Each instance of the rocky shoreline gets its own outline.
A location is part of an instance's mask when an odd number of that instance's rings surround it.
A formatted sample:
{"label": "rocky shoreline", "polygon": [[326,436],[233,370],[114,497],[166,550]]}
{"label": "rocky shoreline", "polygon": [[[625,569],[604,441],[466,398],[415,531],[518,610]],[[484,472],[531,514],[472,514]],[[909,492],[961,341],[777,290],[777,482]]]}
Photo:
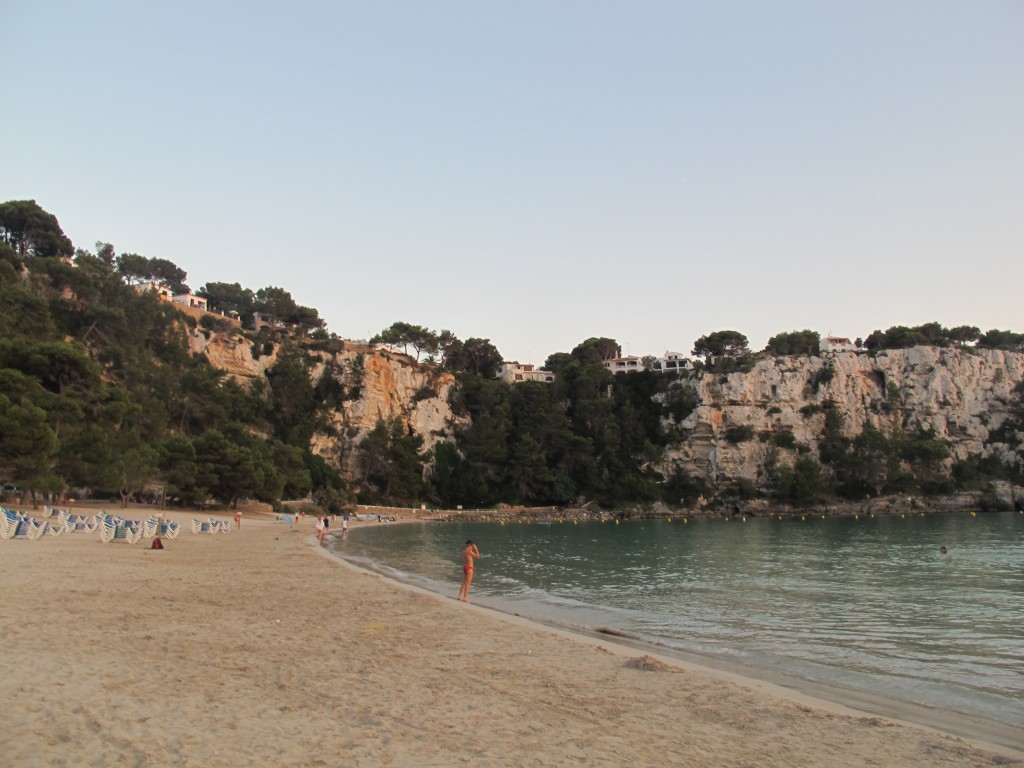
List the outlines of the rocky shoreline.
{"label": "rocky shoreline", "polygon": [[432,510],[424,517],[433,521],[512,522],[570,522],[642,519],[700,519],[746,517],[804,517],[808,516],[833,517],[878,516],[934,513],[939,512],[1024,511],[1024,487],[997,482],[992,493],[976,491],[937,496],[892,495],[856,501],[835,501],[814,505],[795,506],[762,499],[746,500],[731,500],[725,503],[674,508],[660,503],[648,506],[637,505],[614,511],[596,509],[589,506],[531,508],[502,505],[492,509],[454,510]]}

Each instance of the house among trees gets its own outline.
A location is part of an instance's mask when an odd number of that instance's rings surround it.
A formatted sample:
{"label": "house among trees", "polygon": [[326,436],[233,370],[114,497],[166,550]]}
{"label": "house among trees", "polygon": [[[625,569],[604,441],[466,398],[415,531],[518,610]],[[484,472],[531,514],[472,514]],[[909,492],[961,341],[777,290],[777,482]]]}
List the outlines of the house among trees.
{"label": "house among trees", "polygon": [[820,353],[857,351],[857,346],[848,338],[828,335],[821,337],[820,343]]}
{"label": "house among trees", "polygon": [[135,290],[141,293],[151,292],[156,293],[158,298],[165,301],[171,301],[173,296],[172,291],[166,286],[153,280],[149,280],[135,285]]}
{"label": "house among trees", "polygon": [[663,356],[654,360],[651,367],[653,371],[660,372],[679,373],[692,370],[693,366],[691,361],[680,353],[676,352],[666,351]]}
{"label": "house among trees", "polygon": [[171,300],[175,303],[193,308],[198,309],[204,312],[208,311],[208,306],[207,299],[190,293],[175,294]]}
{"label": "house among trees", "polygon": [[554,372],[535,369],[534,365],[530,364],[521,364],[513,362],[502,364],[498,370],[496,377],[507,383],[513,384],[525,381],[537,381],[545,383],[550,383],[554,381],[555,377]]}
{"label": "house among trees", "polygon": [[614,374],[620,374],[644,370],[643,362],[641,358],[636,356],[627,356],[623,357],[617,357],[604,360],[603,366]]}

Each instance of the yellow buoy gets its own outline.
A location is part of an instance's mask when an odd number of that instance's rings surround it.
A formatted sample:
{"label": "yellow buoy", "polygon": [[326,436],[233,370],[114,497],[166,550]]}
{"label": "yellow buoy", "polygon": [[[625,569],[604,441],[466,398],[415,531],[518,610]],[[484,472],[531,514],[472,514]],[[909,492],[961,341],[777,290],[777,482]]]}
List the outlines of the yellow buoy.
{"label": "yellow buoy", "polygon": [[688,523],[688,519],[687,518],[683,518],[683,523],[686,524]]}
{"label": "yellow buoy", "polygon": [[802,514],[801,519],[802,521],[806,521],[806,516],[803,516]]}

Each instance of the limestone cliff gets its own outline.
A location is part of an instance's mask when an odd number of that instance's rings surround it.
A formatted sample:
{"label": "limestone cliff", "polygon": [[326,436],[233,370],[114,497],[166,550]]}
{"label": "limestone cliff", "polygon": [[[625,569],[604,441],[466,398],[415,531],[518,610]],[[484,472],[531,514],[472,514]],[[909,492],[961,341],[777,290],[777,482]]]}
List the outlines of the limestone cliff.
{"label": "limestone cliff", "polygon": [[[312,450],[352,479],[359,477],[361,468],[358,446],[379,420],[398,419],[407,433],[423,436],[425,449],[430,449],[439,441],[452,438],[453,427],[456,422],[448,403],[449,392],[455,381],[453,375],[418,365],[408,356],[381,351],[365,345],[345,341],[338,352],[307,351],[311,381],[315,385],[325,376],[331,376],[344,387],[345,397],[340,406],[327,415],[328,429],[314,436]],[[264,379],[277,360],[281,344],[267,344],[266,353],[254,356],[257,348],[263,351],[262,346],[234,333],[206,333],[197,328],[191,338],[191,352],[205,356],[213,366],[222,370],[242,383]]]}
{"label": "limestone cliff", "polygon": [[989,350],[965,350],[930,347],[918,347],[870,354],[847,352],[818,357],[781,357],[760,359],[749,371],[725,374],[702,373],[689,383],[696,388],[700,404],[681,425],[685,440],[668,451],[664,467],[682,466],[694,474],[715,481],[742,478],[757,481],[769,452],[771,443],[752,438],[734,442],[726,438],[730,428],[747,428],[747,434],[791,432],[795,441],[816,451],[825,424],[824,406],[835,405],[844,416],[844,433],[853,438],[867,423],[886,432],[897,425],[905,429],[929,429],[949,444],[953,459],[1000,448],[987,445],[991,431],[999,427],[1005,419],[1014,386],[1024,378],[1024,354]]}
{"label": "limestone cliff", "polygon": [[[991,442],[990,434],[1006,420],[1014,386],[1024,378],[1024,354],[998,351],[921,347],[870,354],[848,352],[816,357],[767,357],[756,361],[748,371],[719,374],[705,371],[680,381],[680,386],[695,388],[698,405],[676,428],[681,440],[668,448],[658,468],[668,475],[678,467],[716,483],[744,478],[756,482],[764,476],[765,463],[776,442],[762,438],[783,433],[792,434],[791,446],[776,451],[781,461],[792,460],[800,449],[816,455],[826,419],[824,408],[834,406],[842,413],[844,434],[853,438],[868,424],[886,432],[897,426],[905,430],[930,430],[949,445],[953,459],[1009,449]],[[327,415],[328,428],[314,437],[312,449],[351,479],[359,479],[362,469],[359,445],[380,420],[398,419],[407,433],[422,436],[426,450],[453,437],[457,422],[448,403],[455,380],[451,375],[417,363],[410,357],[351,342],[338,343],[333,352],[307,350],[313,384],[331,375],[345,389],[342,404]],[[238,335],[205,335],[198,329],[193,336],[193,351],[205,355],[213,365],[244,382],[262,379],[276,361],[278,348],[270,345],[254,357],[254,343]]]}
{"label": "limestone cliff", "polygon": [[273,366],[277,358],[276,349],[265,355],[255,356],[253,342],[241,335],[233,332],[227,333],[215,333],[198,328],[193,330],[190,339],[190,351],[194,354],[203,355],[213,367],[224,371],[242,383],[264,378],[267,370]]}

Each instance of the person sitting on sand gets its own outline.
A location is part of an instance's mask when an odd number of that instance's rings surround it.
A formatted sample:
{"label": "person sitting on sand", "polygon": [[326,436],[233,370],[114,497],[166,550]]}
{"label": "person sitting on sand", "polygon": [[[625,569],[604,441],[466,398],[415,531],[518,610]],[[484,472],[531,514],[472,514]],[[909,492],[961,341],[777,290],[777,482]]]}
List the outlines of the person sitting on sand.
{"label": "person sitting on sand", "polygon": [[478,558],[481,556],[478,548],[471,540],[467,540],[466,545],[462,552],[464,560],[464,580],[457,597],[459,601],[469,602],[469,593],[474,571],[474,558]]}

